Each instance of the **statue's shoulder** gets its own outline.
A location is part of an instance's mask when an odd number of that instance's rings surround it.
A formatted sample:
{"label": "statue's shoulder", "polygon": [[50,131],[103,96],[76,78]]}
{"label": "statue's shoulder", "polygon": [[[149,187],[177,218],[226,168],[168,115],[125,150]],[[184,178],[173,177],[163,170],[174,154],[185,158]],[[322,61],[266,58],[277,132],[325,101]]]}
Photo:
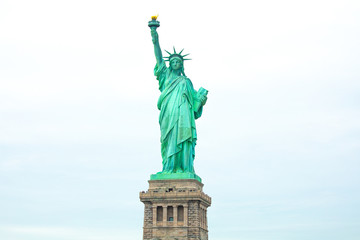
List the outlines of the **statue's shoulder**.
{"label": "statue's shoulder", "polygon": [[192,83],[190,79],[191,78],[189,78],[186,76],[181,76],[184,78],[191,83]]}
{"label": "statue's shoulder", "polygon": [[169,69],[166,65],[164,61],[159,64],[157,62],[155,65],[154,71],[154,75],[158,78],[156,79],[160,80],[160,78],[164,78],[164,77],[166,78],[168,74],[169,70]]}
{"label": "statue's shoulder", "polygon": [[191,80],[189,80],[191,79],[186,76],[183,76],[183,77],[187,83],[188,84],[192,87],[190,88],[193,88],[193,85]]}

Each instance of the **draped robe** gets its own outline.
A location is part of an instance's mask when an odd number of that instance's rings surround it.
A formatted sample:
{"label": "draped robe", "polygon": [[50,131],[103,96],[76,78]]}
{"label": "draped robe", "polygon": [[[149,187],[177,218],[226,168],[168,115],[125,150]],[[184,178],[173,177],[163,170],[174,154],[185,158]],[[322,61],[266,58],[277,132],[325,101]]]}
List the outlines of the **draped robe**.
{"label": "draped robe", "polygon": [[160,65],[156,64],[154,71],[155,76],[159,82],[159,89],[161,92],[157,106],[160,111],[159,121],[161,132],[161,151],[163,162],[163,173],[176,173],[187,172],[194,173],[193,163],[195,156],[195,147],[197,138],[195,120],[201,116],[202,112],[202,105],[197,112],[194,112],[193,107],[194,101],[197,93],[194,89],[191,80],[184,76],[176,76],[172,77],[171,69],[166,67],[165,63],[163,61]]}

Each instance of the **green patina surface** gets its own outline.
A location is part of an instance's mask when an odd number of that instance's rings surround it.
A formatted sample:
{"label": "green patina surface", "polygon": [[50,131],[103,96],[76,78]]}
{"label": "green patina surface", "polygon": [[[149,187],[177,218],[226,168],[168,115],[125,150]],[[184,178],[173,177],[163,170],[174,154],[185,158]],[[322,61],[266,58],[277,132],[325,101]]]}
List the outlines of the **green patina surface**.
{"label": "green patina surface", "polygon": [[177,179],[194,179],[200,181],[198,182],[202,182],[201,178],[197,175],[194,173],[165,173],[159,172],[161,173],[153,174],[150,176],[150,180],[160,180]]}
{"label": "green patina surface", "polygon": [[[195,151],[195,147],[197,139],[195,120],[202,116],[203,108],[207,100],[207,95],[208,91],[201,87],[198,91],[195,90],[191,81],[185,74],[184,69],[184,61],[189,59],[184,58],[189,54],[183,55],[181,50],[178,54],[175,49],[173,53],[167,52],[169,55],[166,60],[163,59],[162,52],[160,47],[158,34],[156,30],[160,25],[154,18],[149,24],[153,43],[156,61],[154,72],[159,85],[160,95],[157,106],[160,111],[159,121],[161,133],[161,151],[163,168],[161,172],[151,175],[151,180],[170,179],[195,179],[201,182],[201,178],[195,174],[194,165]],[[169,66],[165,65],[165,61],[169,61]]]}

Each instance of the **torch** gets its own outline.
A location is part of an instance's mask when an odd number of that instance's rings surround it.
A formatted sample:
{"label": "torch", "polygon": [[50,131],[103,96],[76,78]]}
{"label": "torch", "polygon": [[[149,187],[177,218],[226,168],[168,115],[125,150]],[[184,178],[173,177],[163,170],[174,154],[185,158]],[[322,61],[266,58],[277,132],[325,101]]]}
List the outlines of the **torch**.
{"label": "torch", "polygon": [[151,17],[152,20],[148,22],[148,26],[149,26],[151,30],[155,30],[156,32],[156,29],[160,26],[160,22],[158,21],[157,20],[158,15],[154,16]]}

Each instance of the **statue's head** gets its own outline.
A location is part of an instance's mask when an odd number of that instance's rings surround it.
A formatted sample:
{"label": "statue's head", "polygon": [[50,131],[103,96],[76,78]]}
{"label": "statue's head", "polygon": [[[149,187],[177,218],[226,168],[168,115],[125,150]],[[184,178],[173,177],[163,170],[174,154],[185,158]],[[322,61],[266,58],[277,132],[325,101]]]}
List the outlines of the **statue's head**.
{"label": "statue's head", "polygon": [[176,57],[175,57],[173,58],[172,58],[170,62],[170,66],[172,70],[178,70],[182,68],[183,67],[183,63],[181,59]]}
{"label": "statue's head", "polygon": [[181,55],[181,54],[184,49],[177,53],[176,52],[175,47],[174,49],[174,53],[171,53],[165,50],[169,55],[165,61],[169,61],[170,63],[170,68],[173,70],[181,70],[181,71],[185,76],[184,71],[183,62],[186,60],[191,60],[183,58],[187,56],[190,54]]}

